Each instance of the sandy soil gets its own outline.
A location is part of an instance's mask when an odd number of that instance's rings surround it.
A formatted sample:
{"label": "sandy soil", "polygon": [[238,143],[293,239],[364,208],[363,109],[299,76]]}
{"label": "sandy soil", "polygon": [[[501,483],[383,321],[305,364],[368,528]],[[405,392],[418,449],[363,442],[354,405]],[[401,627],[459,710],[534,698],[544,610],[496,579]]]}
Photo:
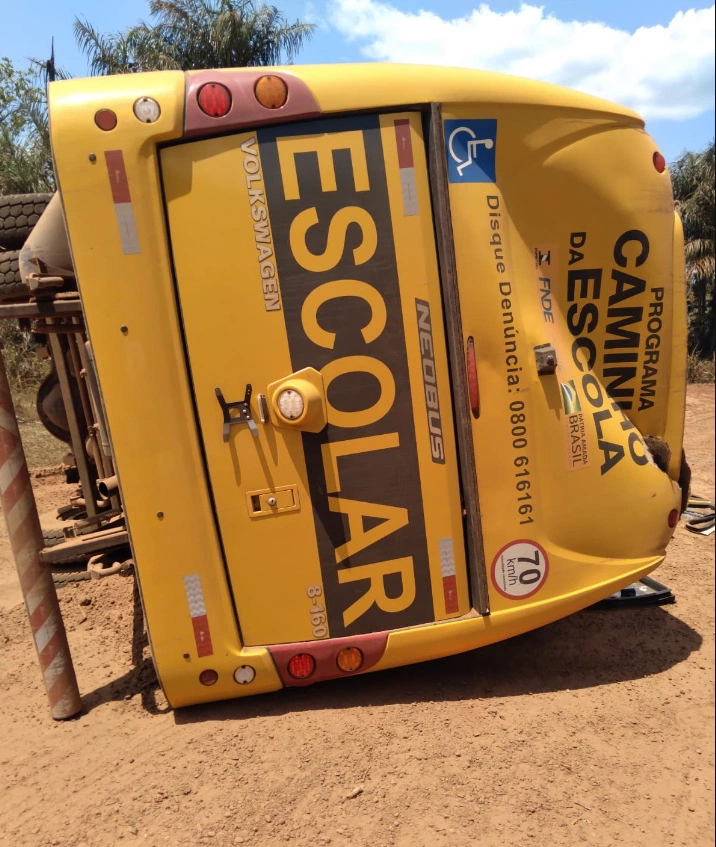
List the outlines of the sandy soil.
{"label": "sandy soil", "polygon": [[[681,845],[697,847],[714,844],[714,538],[690,534],[681,525],[657,578],[675,590],[677,604],[660,608],[584,612],[534,633],[448,660],[254,698],[171,712],[157,687],[133,603],[132,576],[67,586],[59,592],[86,712],[73,722],[55,723],[50,716],[5,537],[0,537],[0,722],[0,843],[5,847],[95,847],[113,845],[329,845],[336,847],[429,847],[473,845]],[[694,470],[693,491],[714,498],[714,386],[694,386],[689,389],[686,446]],[[41,512],[64,501],[60,476],[35,479]]]}

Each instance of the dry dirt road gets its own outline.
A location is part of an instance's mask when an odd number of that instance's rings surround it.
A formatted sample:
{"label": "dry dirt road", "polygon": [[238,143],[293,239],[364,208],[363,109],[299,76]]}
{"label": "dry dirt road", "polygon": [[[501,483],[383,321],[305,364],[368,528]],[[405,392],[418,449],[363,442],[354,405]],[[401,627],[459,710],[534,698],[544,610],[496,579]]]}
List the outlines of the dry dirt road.
{"label": "dry dirt road", "polygon": [[[9,847],[105,847],[139,845],[209,845],[383,847],[607,845],[704,847],[714,843],[714,538],[690,534],[680,525],[658,578],[675,590],[677,604],[662,608],[583,612],[536,632],[459,657],[360,678],[174,712],[166,708],[133,618],[133,577],[118,577],[63,588],[60,596],[87,713],[65,724],[51,721],[5,538],[0,539],[0,722],[0,844]],[[692,386],[688,394],[687,450],[694,469],[693,491],[714,498],[714,386]],[[41,511],[63,501],[59,477],[36,479]]]}

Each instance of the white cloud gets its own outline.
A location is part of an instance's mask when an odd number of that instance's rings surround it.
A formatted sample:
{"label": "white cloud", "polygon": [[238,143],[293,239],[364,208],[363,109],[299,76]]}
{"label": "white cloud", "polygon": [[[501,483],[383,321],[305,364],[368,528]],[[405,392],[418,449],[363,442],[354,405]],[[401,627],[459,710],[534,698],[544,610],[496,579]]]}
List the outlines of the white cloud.
{"label": "white cloud", "polygon": [[[324,17],[320,15],[315,3],[310,0],[304,3],[302,14],[298,15],[298,20],[304,23],[310,23],[315,25],[318,31],[322,31],[327,32],[330,28],[328,23]],[[286,17],[291,24],[294,18],[286,12]]]}
{"label": "white cloud", "polygon": [[378,61],[436,64],[479,68],[548,81],[603,97],[633,108],[649,119],[682,119],[695,117],[714,108],[714,60],[715,8],[677,12],[667,26],[648,26],[630,32],[599,22],[566,21],[545,13],[542,7],[524,4],[516,11],[496,12],[482,3],[465,16],[449,20],[429,11],[403,12],[390,5],[372,0],[334,0],[330,17],[332,25],[348,40],[361,42],[364,55]]}

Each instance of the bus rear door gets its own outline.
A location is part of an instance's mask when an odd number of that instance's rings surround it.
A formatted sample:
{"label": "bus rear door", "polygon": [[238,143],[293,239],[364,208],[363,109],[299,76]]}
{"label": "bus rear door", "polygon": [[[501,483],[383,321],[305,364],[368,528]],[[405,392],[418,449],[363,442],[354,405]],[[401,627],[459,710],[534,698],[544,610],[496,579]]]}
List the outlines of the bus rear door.
{"label": "bus rear door", "polygon": [[180,310],[206,464],[243,642],[248,645],[285,643],[390,630],[461,616],[470,611],[461,499],[442,305],[421,116],[417,113],[332,118],[189,142],[162,150],[161,163]]}

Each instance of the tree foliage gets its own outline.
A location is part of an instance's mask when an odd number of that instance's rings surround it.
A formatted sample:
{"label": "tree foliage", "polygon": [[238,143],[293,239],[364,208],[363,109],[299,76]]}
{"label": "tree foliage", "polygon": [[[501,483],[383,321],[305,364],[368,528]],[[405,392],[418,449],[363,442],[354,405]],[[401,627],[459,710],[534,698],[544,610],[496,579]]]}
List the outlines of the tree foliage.
{"label": "tree foliage", "polygon": [[[313,33],[314,25],[298,21],[290,23],[276,7],[245,0],[149,0],[150,23],[141,23],[118,33],[102,34],[86,20],[75,19],[75,35],[81,50],[87,55],[91,73],[99,75],[165,69],[190,69],[268,65],[291,62]],[[54,184],[45,91],[48,80],[67,76],[54,66],[54,52],[49,62],[33,61],[34,69],[19,71],[6,59],[0,59],[0,194],[41,192],[54,190]]]}
{"label": "tree foliage", "polygon": [[315,25],[298,21],[290,24],[276,7],[245,0],[149,0],[151,23],[141,23],[122,32],[102,34],[86,20],[76,19],[74,27],[77,42],[88,59],[91,72],[96,75],[165,69],[191,70],[195,69],[274,65],[292,61],[300,49],[311,37]]}
{"label": "tree foliage", "polygon": [[716,223],[715,182],[716,178],[714,140],[702,152],[685,152],[670,168],[675,200],[684,226],[689,315],[689,347],[692,352],[697,352],[706,357],[714,355],[716,329],[714,296]]}
{"label": "tree foliage", "polygon": [[19,71],[4,57],[0,62],[0,194],[28,193],[50,191],[54,186],[46,105],[44,91],[37,85],[36,74],[31,70]]}

